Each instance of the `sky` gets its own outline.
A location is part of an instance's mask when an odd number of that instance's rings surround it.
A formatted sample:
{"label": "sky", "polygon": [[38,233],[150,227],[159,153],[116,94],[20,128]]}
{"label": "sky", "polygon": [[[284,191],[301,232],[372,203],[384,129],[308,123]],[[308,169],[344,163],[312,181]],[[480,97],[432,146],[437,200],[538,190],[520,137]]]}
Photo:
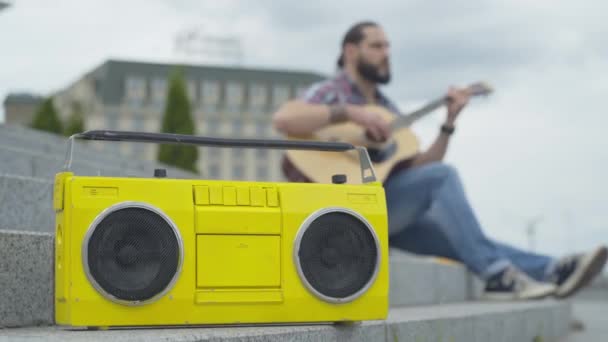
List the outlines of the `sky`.
{"label": "sky", "polygon": [[[460,117],[445,161],[458,168],[470,199],[488,236],[518,246],[557,256],[592,248],[600,243],[608,244],[608,179],[608,153],[604,137],[608,125],[605,96],[608,92],[608,45],[601,39],[608,34],[608,21],[602,19],[608,11],[608,3],[599,0],[575,1],[556,0],[386,1],[297,1],[97,0],[14,0],[11,7],[0,12],[0,99],[10,92],[24,91],[47,94],[60,89],[109,58],[162,62],[185,62],[234,64],[238,61],[186,57],[175,52],[174,39],[178,32],[195,27],[203,29],[206,34],[239,37],[244,56],[239,65],[245,66],[303,70],[333,74],[340,40],[350,24],[362,20],[374,20],[383,26],[391,42],[392,82],[382,89],[406,112],[444,94],[450,84],[463,86],[482,79],[492,85],[496,92],[485,98],[473,99]],[[445,110],[439,110],[413,125],[424,147],[432,142],[445,115]],[[532,244],[525,229],[530,222],[536,222],[536,235]]]}

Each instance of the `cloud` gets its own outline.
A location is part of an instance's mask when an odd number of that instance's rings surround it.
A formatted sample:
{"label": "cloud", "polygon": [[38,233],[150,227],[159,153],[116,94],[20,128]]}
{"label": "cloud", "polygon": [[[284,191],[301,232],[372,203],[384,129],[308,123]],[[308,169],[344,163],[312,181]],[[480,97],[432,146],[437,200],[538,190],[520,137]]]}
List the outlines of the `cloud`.
{"label": "cloud", "polygon": [[[202,26],[207,33],[240,37],[245,53],[245,65],[303,69],[332,74],[342,35],[353,22],[374,19],[385,28],[391,41],[394,81],[383,90],[408,110],[442,94],[449,84],[463,84],[484,79],[496,87],[496,93],[484,100],[474,100],[461,116],[447,159],[460,169],[470,198],[489,234],[521,246],[526,246],[525,224],[529,218],[541,215],[545,217],[538,227],[538,250],[558,254],[608,242],[608,234],[604,227],[608,219],[604,204],[608,188],[608,152],[603,146],[607,120],[604,97],[608,90],[608,46],[604,42],[608,27],[603,14],[608,12],[608,3],[598,0],[581,2],[537,0],[485,1],[319,1],[294,2],[278,1],[142,1],[56,1],[51,3],[22,0],[0,14],[0,39],[3,43],[0,74],[0,97],[19,89],[47,93],[58,90],[110,57],[163,61],[182,60],[173,50],[174,35],[185,28]],[[414,125],[425,146],[431,142],[444,115],[442,110]]]}

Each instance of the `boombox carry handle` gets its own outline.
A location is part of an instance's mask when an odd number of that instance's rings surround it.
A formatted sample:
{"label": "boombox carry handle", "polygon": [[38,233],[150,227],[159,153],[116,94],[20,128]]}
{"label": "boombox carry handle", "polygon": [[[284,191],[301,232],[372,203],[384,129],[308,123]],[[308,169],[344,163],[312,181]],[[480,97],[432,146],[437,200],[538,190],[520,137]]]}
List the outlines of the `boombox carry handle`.
{"label": "boombox carry handle", "polygon": [[[362,179],[363,183],[374,182],[376,178],[374,170],[366,148],[347,143],[337,142],[305,141],[258,139],[246,139],[197,136],[181,134],[138,132],[106,130],[91,130],[81,133],[75,134],[70,137],[68,141],[68,148],[64,170],[70,171],[73,157],[73,144],[75,139],[110,141],[121,141],[155,143],[174,144],[181,144],[220,147],[239,147],[273,149],[287,149],[306,150],[329,151],[339,152],[353,150],[357,150],[360,161]],[[369,175],[366,175],[366,171],[369,171]]]}

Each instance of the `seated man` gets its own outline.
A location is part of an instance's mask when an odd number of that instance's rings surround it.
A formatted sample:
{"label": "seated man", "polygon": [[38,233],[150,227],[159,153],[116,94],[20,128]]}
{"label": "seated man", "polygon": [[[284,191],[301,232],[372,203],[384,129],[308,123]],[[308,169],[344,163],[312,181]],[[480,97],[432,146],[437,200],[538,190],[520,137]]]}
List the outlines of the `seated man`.
{"label": "seated man", "polygon": [[[413,157],[406,166],[395,169],[384,183],[387,200],[389,227],[389,241],[392,246],[418,253],[447,257],[464,263],[467,268],[486,281],[485,298],[525,299],[542,298],[551,295],[562,297],[570,296],[601,272],[607,258],[607,249],[603,245],[587,253],[558,259],[525,251],[491,240],[485,236],[466,196],[457,172],[454,168],[442,163],[459,114],[468,101],[468,93],[462,89],[450,88],[448,94],[447,116],[436,139],[429,149]],[[378,84],[386,84],[390,81],[389,44],[381,27],[373,22],[362,22],[353,26],[345,35],[335,77],[314,85],[299,99],[284,104],[274,115],[273,124],[278,131],[290,135],[310,134],[325,126],[349,120],[363,127],[374,140],[386,140],[390,134],[388,123],[378,114],[364,111],[364,104],[379,104],[398,116],[399,110],[378,88]],[[307,181],[306,177],[297,170],[289,160],[284,160],[284,171],[290,181]]]}

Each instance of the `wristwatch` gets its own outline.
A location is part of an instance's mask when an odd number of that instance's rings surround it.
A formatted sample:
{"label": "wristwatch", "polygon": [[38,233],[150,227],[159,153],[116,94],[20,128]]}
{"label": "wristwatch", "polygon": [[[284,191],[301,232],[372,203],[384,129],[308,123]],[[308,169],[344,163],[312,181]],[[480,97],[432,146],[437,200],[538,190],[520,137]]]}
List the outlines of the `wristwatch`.
{"label": "wristwatch", "polygon": [[453,134],[455,130],[455,127],[450,125],[444,124],[442,124],[440,129],[442,133],[449,135]]}

